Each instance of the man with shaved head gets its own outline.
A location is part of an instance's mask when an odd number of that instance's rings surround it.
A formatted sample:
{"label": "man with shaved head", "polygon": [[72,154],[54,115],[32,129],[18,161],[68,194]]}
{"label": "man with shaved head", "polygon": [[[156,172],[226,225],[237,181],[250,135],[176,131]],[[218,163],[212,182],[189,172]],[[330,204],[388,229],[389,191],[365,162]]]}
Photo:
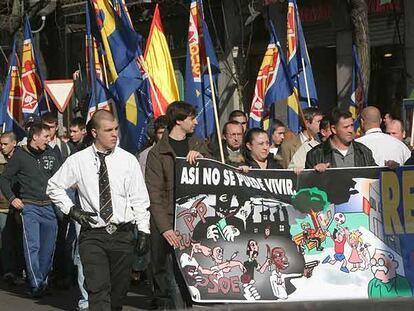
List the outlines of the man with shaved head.
{"label": "man with shaved head", "polygon": [[372,152],[376,164],[380,166],[385,166],[387,161],[394,161],[401,165],[403,165],[411,155],[411,153],[407,146],[402,142],[395,138],[382,132],[380,127],[381,123],[381,113],[375,106],[368,106],[361,112],[361,128],[365,135],[355,140],[361,143],[368,147]]}
{"label": "man with shaved head", "polygon": [[[48,182],[47,193],[64,214],[68,215],[81,225],[79,251],[84,270],[86,285],[89,296],[89,310],[121,310],[126,295],[129,287],[130,273],[132,269],[134,245],[138,255],[143,255],[148,250],[149,238],[149,197],[141,170],[136,157],[117,146],[118,132],[118,124],[112,113],[104,110],[98,110],[92,117],[90,127],[94,141],[92,145],[78,152],[67,159],[64,164]],[[80,206],[76,206],[66,192],[70,188],[78,188]],[[137,238],[134,242],[134,231],[136,231]]]}

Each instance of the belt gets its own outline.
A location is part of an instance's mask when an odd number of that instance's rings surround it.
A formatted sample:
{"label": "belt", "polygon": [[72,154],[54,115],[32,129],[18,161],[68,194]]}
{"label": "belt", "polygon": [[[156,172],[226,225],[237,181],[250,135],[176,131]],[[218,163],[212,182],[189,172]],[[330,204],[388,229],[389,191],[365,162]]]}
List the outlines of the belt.
{"label": "belt", "polygon": [[134,224],[130,222],[126,223],[116,224],[111,223],[104,227],[92,228],[87,228],[83,229],[82,227],[82,231],[105,231],[109,234],[112,234],[118,231],[119,232],[128,232],[133,230],[134,226]]}

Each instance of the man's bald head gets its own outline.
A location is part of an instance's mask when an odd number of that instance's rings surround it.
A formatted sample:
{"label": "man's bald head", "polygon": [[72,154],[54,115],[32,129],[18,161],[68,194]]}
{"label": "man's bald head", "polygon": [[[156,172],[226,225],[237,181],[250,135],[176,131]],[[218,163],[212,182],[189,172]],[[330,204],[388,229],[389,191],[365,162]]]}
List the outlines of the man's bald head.
{"label": "man's bald head", "polygon": [[381,114],[378,108],[377,108],[373,106],[367,106],[369,107],[364,108],[361,114],[361,116],[363,123],[363,127],[364,131],[366,131],[372,128],[379,128],[381,123]]}
{"label": "man's bald head", "polygon": [[102,109],[97,111],[93,114],[93,115],[90,121],[90,128],[93,129],[99,129],[100,126],[102,121],[104,120],[109,121],[115,121],[115,117],[114,117],[113,113],[107,110]]}

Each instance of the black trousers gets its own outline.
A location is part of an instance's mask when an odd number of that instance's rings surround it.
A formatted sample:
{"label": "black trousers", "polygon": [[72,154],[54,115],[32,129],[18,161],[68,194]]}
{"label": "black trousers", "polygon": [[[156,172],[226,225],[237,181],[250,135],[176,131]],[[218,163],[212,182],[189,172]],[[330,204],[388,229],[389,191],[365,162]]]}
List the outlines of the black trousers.
{"label": "black trousers", "polygon": [[123,301],[126,296],[129,289],[133,258],[134,241],[132,227],[129,231],[117,231],[111,235],[102,229],[93,229],[81,231],[79,239],[79,249],[81,261],[83,265],[86,287],[89,297],[89,310],[96,311],[122,310]]}
{"label": "black trousers", "polygon": [[153,220],[151,218],[151,259],[154,282],[155,290],[154,295],[161,307],[179,309],[183,309],[191,305],[191,298],[182,275],[179,269],[177,261],[175,257],[174,250],[168,243],[158,230]]}
{"label": "black trousers", "polygon": [[2,244],[1,257],[2,266],[3,270],[3,274],[8,273],[12,273],[16,276],[22,276],[22,272],[25,268],[25,264],[23,248],[23,244],[22,223],[21,219],[20,212],[10,206],[7,216],[6,224],[1,235]]}

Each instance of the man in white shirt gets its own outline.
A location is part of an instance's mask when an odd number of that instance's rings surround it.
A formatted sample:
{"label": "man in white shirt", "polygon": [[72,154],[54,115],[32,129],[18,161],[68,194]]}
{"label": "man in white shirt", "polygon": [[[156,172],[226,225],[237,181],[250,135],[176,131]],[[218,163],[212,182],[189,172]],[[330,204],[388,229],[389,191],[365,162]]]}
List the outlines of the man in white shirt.
{"label": "man in white shirt", "polygon": [[[103,110],[98,110],[91,119],[91,132],[94,138],[94,144],[68,158],[63,165],[49,181],[47,189],[47,193],[60,210],[81,224],[82,228],[79,239],[79,248],[89,296],[89,310],[121,310],[123,299],[128,291],[133,258],[134,245],[140,253],[145,253],[148,249],[149,219],[149,197],[138,162],[134,156],[116,146],[118,135],[118,123],[110,112]],[[79,194],[80,208],[76,207],[66,192],[68,188],[77,188]],[[138,230],[137,239],[134,244],[134,230]]]}
{"label": "man in white shirt", "polygon": [[381,120],[381,115],[379,110],[373,106],[368,106],[361,112],[361,128],[365,135],[355,140],[361,143],[368,147],[372,152],[375,161],[378,166],[385,166],[387,161],[391,160],[403,165],[411,155],[411,153],[407,146],[402,142],[395,138],[382,132],[380,128]]}
{"label": "man in white shirt", "polygon": [[282,164],[283,168],[288,168],[289,164],[297,150],[306,142],[314,140],[320,130],[320,122],[323,117],[322,113],[316,107],[310,107],[303,109],[304,124],[301,125],[303,129],[301,133],[294,138],[283,142],[281,146],[282,158]]}

